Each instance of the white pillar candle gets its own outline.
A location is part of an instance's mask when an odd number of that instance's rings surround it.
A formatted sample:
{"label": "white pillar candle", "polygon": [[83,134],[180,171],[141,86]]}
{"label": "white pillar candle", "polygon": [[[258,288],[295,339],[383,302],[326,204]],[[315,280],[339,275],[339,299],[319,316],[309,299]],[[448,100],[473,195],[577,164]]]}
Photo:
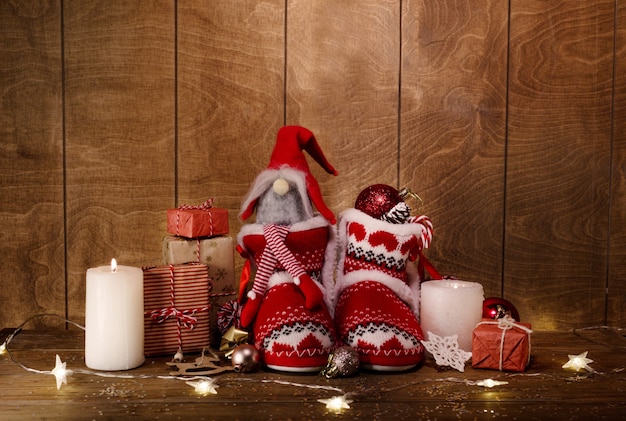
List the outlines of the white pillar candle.
{"label": "white pillar candle", "polygon": [[472,347],[472,334],[475,327],[482,320],[483,288],[480,283],[455,280],[432,280],[421,284],[420,323],[426,340],[428,340],[427,331],[442,337],[457,335],[460,349],[471,353]]}
{"label": "white pillar candle", "polygon": [[86,275],[85,357],[85,362],[88,367],[93,369],[111,371],[132,369],[141,365],[145,360],[144,351],[143,272],[141,268],[126,266],[118,266],[114,258],[109,266],[102,266],[88,269]]}

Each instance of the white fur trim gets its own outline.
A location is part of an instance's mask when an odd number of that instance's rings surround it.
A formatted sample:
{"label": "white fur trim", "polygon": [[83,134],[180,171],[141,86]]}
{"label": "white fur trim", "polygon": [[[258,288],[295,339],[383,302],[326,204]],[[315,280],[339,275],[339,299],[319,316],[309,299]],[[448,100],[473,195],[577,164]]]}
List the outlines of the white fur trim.
{"label": "white fur trim", "polygon": [[[295,282],[293,277],[289,273],[285,271],[280,271],[272,274],[269,279],[267,289],[268,290],[275,286],[282,284],[289,283],[293,283],[297,285],[300,284]],[[326,290],[323,285],[317,283],[318,287],[319,287],[323,294],[325,294]]]}
{"label": "white fur trim", "polygon": [[239,216],[250,206],[250,204],[263,195],[267,190],[271,189],[273,184],[277,179],[282,178],[295,184],[301,196],[305,212],[308,217],[314,217],[313,209],[306,186],[306,173],[287,166],[284,166],[278,169],[267,169],[258,174],[246,196],[241,206]]}
{"label": "white fur trim", "polygon": [[357,283],[365,281],[372,281],[380,283],[391,289],[402,301],[406,303],[414,313],[416,306],[415,298],[410,287],[397,279],[380,271],[362,270],[357,270],[344,275],[338,282],[337,289],[338,295],[347,288]]}
{"label": "white fur trim", "polygon": [[371,280],[379,282],[388,287],[403,301],[409,306],[415,315],[419,318],[419,281],[416,288],[415,280],[417,273],[411,274],[408,269],[409,265],[407,261],[407,273],[409,277],[409,285],[403,283],[396,278],[379,271],[371,270],[359,270],[344,274],[345,254],[347,247],[348,238],[346,231],[349,222],[357,222],[367,226],[368,231],[380,230],[401,236],[413,234],[419,238],[422,234],[424,227],[418,224],[395,224],[376,219],[354,208],[350,208],[342,212],[339,216],[337,249],[338,259],[335,276],[335,284],[329,300],[334,314],[334,307],[342,291],[348,287],[361,281]]}
{"label": "white fur trim", "polygon": [[420,320],[421,291],[421,285],[422,279],[420,279],[416,264],[413,262],[407,261],[406,265],[408,280],[408,287],[410,288],[414,303],[415,307],[412,309],[418,321]]}
{"label": "white fur trim", "polygon": [[251,290],[247,293],[247,297],[252,300],[255,300],[256,298],[256,292],[255,292],[252,290]]}
{"label": "white fur trim", "polygon": [[[329,242],[326,250],[326,254],[324,264],[321,275],[321,282],[317,283],[325,297],[332,295],[325,292],[331,290],[334,283],[334,267],[336,251],[335,244],[335,226],[331,225],[324,217],[318,215],[309,219],[293,224],[290,228],[289,232],[294,232],[305,231],[317,228],[325,227],[329,227]],[[243,225],[240,230],[237,236],[237,243],[240,247],[244,247],[243,238],[247,235],[263,235],[263,224],[252,223]],[[283,283],[294,283],[293,278],[285,270],[271,275],[268,281],[268,290],[273,286]],[[329,256],[332,256],[332,261],[328,262]]]}
{"label": "white fur trim", "polygon": [[321,275],[323,284],[327,292],[324,296],[324,299],[331,316],[334,317],[335,301],[336,295],[335,291],[336,287],[336,269],[339,257],[338,255],[337,238],[337,225],[329,225],[329,240],[327,246]]}
{"label": "white fur trim", "polygon": [[[293,232],[306,231],[311,229],[329,226],[328,222],[323,216],[318,215],[301,222],[296,223],[290,226],[289,232]],[[247,235],[256,234],[263,235],[263,224],[252,223],[250,224],[246,224],[242,226],[237,236],[237,244],[243,247],[243,237]]]}

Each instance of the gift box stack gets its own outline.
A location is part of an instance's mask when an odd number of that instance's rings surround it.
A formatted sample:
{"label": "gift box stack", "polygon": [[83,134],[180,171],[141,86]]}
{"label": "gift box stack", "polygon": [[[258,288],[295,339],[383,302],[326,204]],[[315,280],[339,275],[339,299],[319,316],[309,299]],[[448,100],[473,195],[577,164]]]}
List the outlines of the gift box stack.
{"label": "gift box stack", "polygon": [[167,233],[162,242],[163,266],[144,268],[145,350],[146,355],[172,354],[181,351],[185,353],[199,351],[220,341],[217,329],[217,311],[225,302],[234,298],[237,290],[234,272],[234,239],[229,236],[228,210],[214,207],[212,198],[199,206],[184,205],[167,211]]}
{"label": "gift box stack", "polygon": [[473,332],[472,349],[472,367],[502,371],[523,372],[529,364],[531,347],[530,341],[531,325],[526,323],[521,323],[509,316],[496,319],[483,319],[475,328]]}

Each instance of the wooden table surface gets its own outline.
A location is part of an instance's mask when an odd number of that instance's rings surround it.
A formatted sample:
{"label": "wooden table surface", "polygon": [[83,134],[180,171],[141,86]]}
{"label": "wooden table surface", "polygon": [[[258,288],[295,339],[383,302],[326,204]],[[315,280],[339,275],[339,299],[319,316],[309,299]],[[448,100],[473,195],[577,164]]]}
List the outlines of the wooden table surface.
{"label": "wooden table surface", "polygon": [[[20,365],[36,370],[53,370],[57,353],[70,370],[89,370],[84,366],[83,331],[72,327],[63,331],[23,330],[9,344],[10,353],[0,355],[0,419],[82,420],[135,419],[173,420],[202,419],[206,420],[293,419],[422,419],[519,420],[626,419],[626,340],[622,331],[601,328],[562,332],[533,332],[532,337],[531,365],[524,374],[473,369],[468,364],[464,372],[438,367],[430,357],[417,370],[396,374],[361,372],[354,377],[330,379],[317,375],[292,375],[262,370],[245,374],[229,372],[213,376],[217,386],[217,394],[200,395],[183,380],[168,375],[172,369],[165,364],[172,358],[148,358],[140,368],[111,374],[132,375],[132,378],[102,377],[96,374],[76,372],[57,391],[55,376],[33,373]],[[589,365],[597,372],[575,372],[561,368],[570,355],[585,352],[595,361]],[[317,400],[345,395],[352,401],[349,408],[335,413]],[[476,386],[474,382],[489,378],[509,383],[491,388]]]}

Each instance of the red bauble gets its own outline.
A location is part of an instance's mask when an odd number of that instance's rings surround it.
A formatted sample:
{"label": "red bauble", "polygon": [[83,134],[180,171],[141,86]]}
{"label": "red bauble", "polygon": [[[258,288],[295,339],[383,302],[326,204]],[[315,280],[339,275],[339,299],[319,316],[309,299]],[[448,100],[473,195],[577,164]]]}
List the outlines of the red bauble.
{"label": "red bauble", "polygon": [[375,184],[364,189],[358,196],[355,203],[355,208],[365,213],[374,218],[379,219],[400,202],[403,201],[398,191],[394,188],[388,185],[382,184]]}
{"label": "red bauble", "polygon": [[518,312],[514,305],[509,301],[502,298],[496,297],[488,297],[483,302],[483,313],[482,317],[490,319],[498,319],[503,317],[508,313],[515,321],[520,322],[520,317]]}

